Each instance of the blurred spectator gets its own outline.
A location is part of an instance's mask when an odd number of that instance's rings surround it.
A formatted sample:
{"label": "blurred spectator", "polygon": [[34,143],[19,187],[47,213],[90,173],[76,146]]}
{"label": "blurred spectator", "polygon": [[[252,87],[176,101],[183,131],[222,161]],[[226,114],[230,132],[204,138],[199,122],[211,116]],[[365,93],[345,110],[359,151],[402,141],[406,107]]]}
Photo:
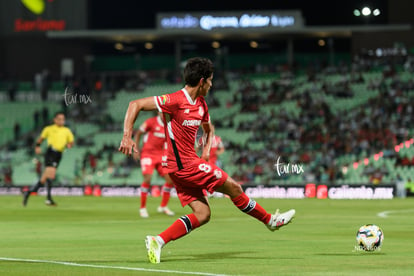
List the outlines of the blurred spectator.
{"label": "blurred spectator", "polygon": [[328,168],[324,166],[320,169],[320,173],[317,180],[318,180],[318,182],[322,184],[326,184],[330,182],[331,180],[330,172]]}
{"label": "blurred spectator", "polygon": [[396,165],[405,166],[410,166],[411,164],[411,160],[407,157],[409,156],[406,155],[402,156],[397,156],[396,161]]}
{"label": "blurred spectator", "polygon": [[303,152],[300,156],[300,163],[308,164],[311,160],[309,153],[307,151]]}
{"label": "blurred spectator", "polygon": [[262,165],[260,164],[256,164],[253,169],[253,174],[255,175],[259,175],[259,176],[263,175],[264,171],[264,169]]}
{"label": "blurred spectator", "polygon": [[25,140],[25,144],[27,151],[27,153],[31,155],[32,153],[32,148],[34,144],[35,140],[33,136],[33,134],[32,136],[31,134],[27,136]]}
{"label": "blurred spectator", "polygon": [[4,182],[5,186],[12,186],[13,184],[12,176],[13,172],[12,167],[11,165],[7,165],[4,169],[3,167]]}
{"label": "blurred spectator", "polygon": [[406,192],[407,190],[407,195],[409,195],[413,196],[414,194],[414,181],[410,178],[408,178],[405,184]]}
{"label": "blurred spectator", "polygon": [[108,163],[107,171],[110,173],[112,173],[114,169],[115,163],[114,165],[113,156],[113,152],[111,152],[113,151],[109,152],[107,159]]}
{"label": "blurred spectator", "polygon": [[40,86],[41,97],[42,101],[47,101],[48,97],[48,92],[50,87],[51,81],[51,75],[49,71],[50,70],[45,69],[42,71],[41,78],[41,88]]}
{"label": "blurred spectator", "polygon": [[381,183],[382,182],[383,174],[384,173],[382,173],[380,168],[377,168],[370,177],[370,181],[373,185],[377,185]]}
{"label": "blurred spectator", "polygon": [[33,113],[34,129],[35,130],[37,130],[40,126],[40,114],[38,110],[37,110]]}
{"label": "blurred spectator", "polygon": [[21,126],[19,122],[16,122],[14,126],[14,138],[15,142],[18,142],[19,138],[20,140],[21,130]]}
{"label": "blurred spectator", "polygon": [[94,91],[98,94],[100,94],[101,90],[102,92],[103,85],[102,81],[99,79],[98,78],[95,82],[94,87]]}
{"label": "blurred spectator", "polygon": [[407,194],[406,186],[405,185],[405,180],[399,175],[401,174],[397,174],[396,177],[395,181],[396,185],[396,196],[401,198],[405,198]]}
{"label": "blurred spectator", "polygon": [[82,175],[85,175],[87,169],[88,157],[90,153],[88,150],[84,156],[83,155],[82,164]]}
{"label": "blurred spectator", "polygon": [[9,83],[8,91],[9,99],[11,102],[15,102],[16,95],[17,89],[17,83],[13,78]]}
{"label": "blurred spectator", "polygon": [[63,99],[61,101],[61,110],[66,117],[68,114],[68,102],[67,104],[66,100],[64,96]]}
{"label": "blurred spectator", "polygon": [[49,109],[45,106],[42,110],[42,116],[43,124],[45,125],[49,124]]}
{"label": "blurred spectator", "polygon": [[75,185],[79,185],[82,184],[82,170],[80,162],[81,161],[77,158],[76,158],[74,166],[74,173],[75,181],[74,179]]}
{"label": "blurred spectator", "polygon": [[88,159],[89,157],[89,164],[91,169],[93,173],[96,171],[97,165],[97,159],[95,155],[91,153],[90,152]]}
{"label": "blurred spectator", "polygon": [[39,92],[41,91],[42,87],[42,74],[39,72],[34,75],[34,86],[36,91]]}

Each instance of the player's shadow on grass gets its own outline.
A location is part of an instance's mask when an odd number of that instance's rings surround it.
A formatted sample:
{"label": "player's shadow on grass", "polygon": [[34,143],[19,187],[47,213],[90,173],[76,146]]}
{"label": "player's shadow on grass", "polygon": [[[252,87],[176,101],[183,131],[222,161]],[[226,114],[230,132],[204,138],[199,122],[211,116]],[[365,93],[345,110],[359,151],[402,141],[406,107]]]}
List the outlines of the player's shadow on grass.
{"label": "player's shadow on grass", "polygon": [[373,255],[371,254],[378,255],[386,255],[385,253],[381,252],[356,252],[342,253],[338,253],[332,252],[334,253],[317,253],[313,255],[324,256],[354,256],[369,255]]}
{"label": "player's shadow on grass", "polygon": [[[260,260],[267,259],[272,260],[275,258],[271,256],[264,256],[257,254],[259,252],[245,251],[229,251],[225,252],[205,253],[187,255],[182,254],[179,256],[170,256],[166,257],[162,260],[163,262],[174,261],[195,261],[199,262],[201,260],[206,261],[206,260],[229,259],[248,259],[250,260],[255,259]],[[300,259],[298,258],[288,258],[291,259]]]}

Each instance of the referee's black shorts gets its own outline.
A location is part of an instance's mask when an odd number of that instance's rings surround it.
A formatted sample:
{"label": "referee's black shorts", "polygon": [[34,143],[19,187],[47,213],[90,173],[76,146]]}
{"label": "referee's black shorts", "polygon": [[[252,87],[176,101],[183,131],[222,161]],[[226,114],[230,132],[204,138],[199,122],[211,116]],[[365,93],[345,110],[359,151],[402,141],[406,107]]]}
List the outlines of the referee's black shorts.
{"label": "referee's black shorts", "polygon": [[46,152],[45,155],[45,167],[53,167],[57,168],[58,167],[61,160],[62,154],[62,152],[54,150],[53,148],[49,147],[48,147]]}

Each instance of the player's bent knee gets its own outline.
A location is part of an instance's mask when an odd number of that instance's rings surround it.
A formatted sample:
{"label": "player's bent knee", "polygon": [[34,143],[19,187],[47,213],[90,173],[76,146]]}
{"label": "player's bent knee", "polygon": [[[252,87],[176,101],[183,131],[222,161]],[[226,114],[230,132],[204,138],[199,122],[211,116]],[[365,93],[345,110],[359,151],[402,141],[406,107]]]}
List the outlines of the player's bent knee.
{"label": "player's bent knee", "polygon": [[236,197],[243,193],[243,188],[242,190],[241,185],[236,182],[236,181],[229,177],[223,185],[216,191],[221,192],[231,197],[232,198]]}
{"label": "player's bent knee", "polygon": [[203,225],[209,222],[210,221],[211,213],[212,212],[196,212],[198,213],[194,213],[197,218],[198,222],[199,220],[200,225]]}
{"label": "player's bent knee", "polygon": [[209,222],[210,220],[210,216],[211,218],[210,214],[206,215],[205,215],[200,218],[198,218],[199,220],[200,225],[203,225]]}

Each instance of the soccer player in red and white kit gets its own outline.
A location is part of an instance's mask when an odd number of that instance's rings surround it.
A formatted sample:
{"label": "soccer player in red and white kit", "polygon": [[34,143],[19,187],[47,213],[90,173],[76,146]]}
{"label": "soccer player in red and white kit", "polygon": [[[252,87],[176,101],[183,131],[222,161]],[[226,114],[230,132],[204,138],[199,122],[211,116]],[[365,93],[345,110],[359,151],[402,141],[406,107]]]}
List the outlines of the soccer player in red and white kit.
{"label": "soccer player in red and white kit", "polygon": [[146,206],[148,192],[149,192],[151,184],[151,179],[155,168],[159,175],[165,178],[165,182],[162,188],[162,192],[161,193],[162,197],[160,206],[157,209],[158,212],[172,216],[176,214],[167,207],[170,197],[170,192],[173,187],[172,181],[166,172],[166,168],[162,167],[161,160],[167,145],[165,137],[164,124],[161,118],[161,113],[158,115],[150,118],[141,124],[135,136],[135,142],[138,147],[140,143],[141,137],[143,137],[142,142],[143,144],[141,150],[137,149],[134,153],[134,159],[136,160],[140,159],[142,174],[144,178],[140,188],[141,192],[140,201],[140,216],[143,218],[148,218],[149,216]]}
{"label": "soccer player in red and white kit", "polygon": [[[166,165],[169,174],[174,183],[181,204],[190,206],[193,212],[179,218],[157,236],[147,236],[145,240],[150,263],[160,263],[161,249],[169,242],[180,238],[208,222],[211,214],[209,203],[205,191],[212,193],[216,191],[227,195],[240,210],[262,222],[272,231],[276,230],[288,224],[295,214],[294,208],[282,214],[277,209],[275,214],[270,214],[254,200],[246,195],[240,185],[225,172],[215,165],[205,161],[208,157],[212,141],[213,133],[205,97],[212,85],[213,73],[213,64],[210,59],[196,57],[188,60],[183,73],[185,84],[184,88],[173,93],[160,96],[142,98],[130,102],[124,120],[124,134],[118,150],[127,155],[131,155],[136,148],[135,142],[131,139],[133,126],[140,112],[157,109],[163,113],[166,136],[168,144],[167,159]],[[200,125],[207,136],[206,143],[201,158],[197,156],[195,148],[196,133]]]}

